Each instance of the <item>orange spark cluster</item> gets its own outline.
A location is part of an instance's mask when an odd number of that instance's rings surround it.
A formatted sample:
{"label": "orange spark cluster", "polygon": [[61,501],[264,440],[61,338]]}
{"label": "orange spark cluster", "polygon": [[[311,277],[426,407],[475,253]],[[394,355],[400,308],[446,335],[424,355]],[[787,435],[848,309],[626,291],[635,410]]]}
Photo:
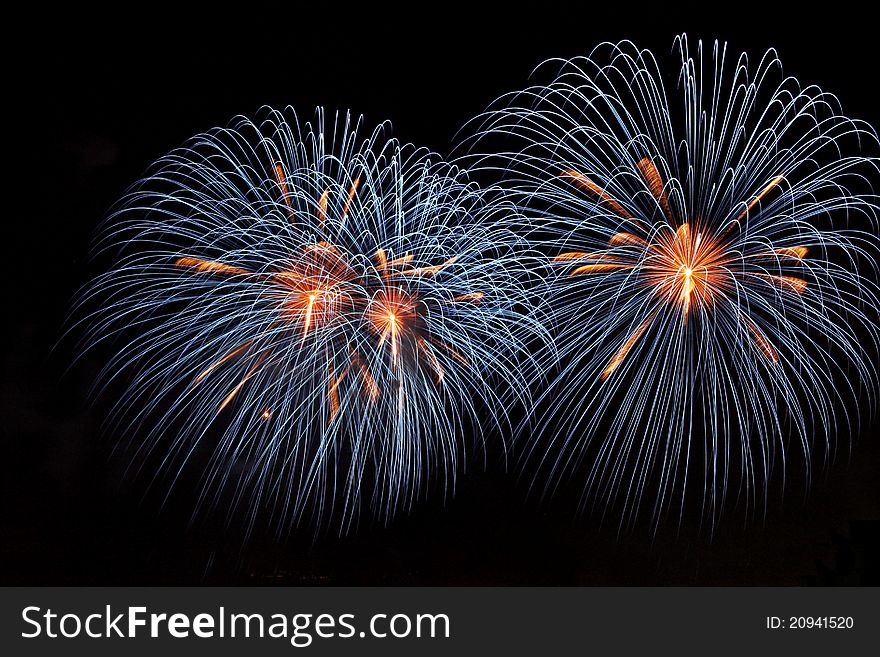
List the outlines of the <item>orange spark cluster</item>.
{"label": "orange spark cluster", "polygon": [[[467,367],[467,358],[450,345],[429,334],[418,311],[419,299],[400,283],[405,277],[431,277],[458,260],[455,256],[438,265],[412,267],[413,255],[409,253],[389,260],[386,250],[379,248],[373,256],[374,267],[365,273],[359,273],[351,264],[345,252],[326,239],[306,246],[293,256],[288,267],[275,272],[258,273],[224,263],[185,256],[175,261],[177,267],[211,275],[258,277],[269,281],[280,299],[281,320],[301,332],[301,344],[313,333],[336,322],[360,322],[375,337],[377,354],[387,345],[387,354],[393,369],[401,368],[404,345],[408,346],[407,353],[424,360],[439,386],[445,375],[437,350]],[[350,347],[347,364],[338,371],[328,344],[324,349],[327,365],[326,396],[330,423],[341,408],[340,385],[346,380],[358,381],[369,400],[376,401],[382,392],[364,354]],[[218,413],[226,407],[266,361],[270,349],[258,353],[253,365],[219,404]],[[195,378],[194,386],[227,361],[247,353],[257,340],[252,339],[236,347],[211,364]],[[278,163],[273,169],[281,195],[291,217],[293,212],[289,189],[282,164]],[[325,235],[330,195],[329,188],[317,200],[317,219],[321,230]],[[358,191],[360,179],[356,178],[351,185],[338,221],[340,225],[345,221]],[[474,304],[483,298],[483,292],[473,292],[447,299],[448,303],[466,302]],[[272,408],[262,408],[259,414],[267,422],[272,417]]]}
{"label": "orange spark cluster", "polygon": [[[784,179],[778,175],[750,200],[742,212],[726,230],[715,234],[693,227],[690,221],[682,221],[675,217],[665,191],[666,185],[656,165],[647,157],[637,163],[637,168],[648,189],[667,219],[669,229],[659,231],[650,237],[646,231],[644,237],[630,232],[618,232],[609,239],[608,250],[600,253],[567,252],[557,255],[553,261],[575,265],[569,274],[575,276],[624,270],[635,271],[641,283],[652,289],[657,296],[679,310],[684,323],[694,311],[709,309],[734,289],[732,264],[737,260],[752,258],[781,261],[787,259],[799,262],[806,256],[807,247],[781,248],[755,254],[735,253],[728,238],[730,228],[743,220],[757,204]],[[567,169],[561,175],[592,196],[617,215],[633,224],[636,231],[645,231],[640,222],[617,200],[582,173]],[[644,319],[631,335],[625,340],[601,374],[603,380],[614,372],[648,329],[656,317],[655,312]],[[766,273],[760,270],[746,275],[773,285],[787,292],[802,294],[808,285],[804,279],[789,275]],[[775,364],[779,359],[776,350],[754,322],[739,310],[740,320],[748,330],[759,352]]]}

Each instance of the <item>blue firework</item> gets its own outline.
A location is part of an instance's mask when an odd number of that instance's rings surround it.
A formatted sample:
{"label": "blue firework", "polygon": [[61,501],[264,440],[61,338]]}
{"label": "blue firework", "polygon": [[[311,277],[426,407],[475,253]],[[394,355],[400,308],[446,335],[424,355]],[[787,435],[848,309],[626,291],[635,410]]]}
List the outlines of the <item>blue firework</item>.
{"label": "blue firework", "polygon": [[625,523],[646,512],[655,522],[693,493],[713,523],[731,496],[750,506],[764,498],[771,469],[784,465],[789,446],[805,454],[807,467],[816,448],[828,456],[836,426],[857,432],[858,408],[872,408],[877,379],[876,201],[869,180],[877,171],[876,134],[870,126],[843,116],[836,98],[783,75],[776,53],[769,51],[754,65],[745,54],[731,57],[725,45],[698,46],[693,54],[684,35],[676,40],[677,70],[666,71],[651,53],[628,42],[601,45],[589,57],[546,62],[538,71],[552,70],[550,81],[503,98],[477,121],[471,147],[484,168],[505,173],[505,185],[532,220],[550,271],[540,302],[552,312],[557,352],[548,360],[557,373],[535,408],[536,427],[524,450],[553,487],[576,472],[585,478],[583,503],[601,509],[618,508]]}
{"label": "blue firework", "polygon": [[241,117],[229,127],[200,135],[163,158],[121,199],[99,241],[98,252],[112,254],[115,266],[90,286],[82,303],[100,302],[89,322],[90,345],[110,339],[119,348],[104,372],[104,385],[119,378],[127,387],[110,420],[131,432],[140,455],[157,454],[172,483],[192,463],[198,463],[203,492],[199,507],[228,506],[229,513],[243,512],[251,522],[265,513],[285,531],[306,517],[317,525],[332,521],[347,530],[365,507],[384,521],[432,487],[450,491],[464,455],[463,437],[504,424],[506,407],[527,393],[513,372],[527,355],[524,346],[541,329],[524,304],[529,259],[522,240],[506,227],[513,210],[467,181],[465,174],[426,151],[391,139],[387,123],[362,138],[361,121],[342,114],[328,122],[320,109],[313,123],[301,124],[293,112],[264,110],[256,122]]}

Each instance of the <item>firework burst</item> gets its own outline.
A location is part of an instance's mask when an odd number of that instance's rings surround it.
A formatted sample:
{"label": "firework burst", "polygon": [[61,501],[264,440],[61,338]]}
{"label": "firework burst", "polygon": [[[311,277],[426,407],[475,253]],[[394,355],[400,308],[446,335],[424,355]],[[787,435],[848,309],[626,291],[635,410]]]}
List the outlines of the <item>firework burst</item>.
{"label": "firework burst", "polygon": [[462,436],[505,423],[505,408],[526,393],[513,372],[524,357],[524,344],[541,325],[525,311],[523,292],[529,268],[522,241],[503,225],[512,209],[491,201],[457,169],[436,160],[432,154],[389,138],[387,124],[362,139],[359,123],[344,115],[328,123],[320,110],[314,123],[301,125],[292,111],[264,110],[259,121],[244,120],[200,136],[158,161],[113,211],[97,251],[112,254],[116,265],[89,287],[82,304],[101,303],[89,320],[91,345],[110,339],[120,347],[105,372],[104,384],[120,378],[127,387],[111,419],[131,431],[140,455],[156,454],[172,484],[191,463],[199,463],[203,491],[200,506],[227,506],[230,514],[243,507],[251,524],[264,512],[284,531],[307,516],[318,525],[332,520],[347,530],[365,506],[384,521],[435,485],[445,492],[451,489],[463,458]]}
{"label": "firework burst", "polygon": [[669,509],[683,510],[688,494],[699,498],[711,523],[733,496],[750,507],[765,497],[769,475],[796,445],[808,465],[814,449],[830,455],[835,426],[857,431],[857,405],[872,407],[877,378],[876,198],[867,179],[877,172],[875,131],[868,125],[842,116],[837,98],[784,76],[773,50],[752,67],[746,55],[732,58],[722,44],[690,52],[686,37],[675,40],[680,62],[675,76],[665,75],[654,56],[628,42],[601,45],[588,58],[547,62],[554,71],[553,81],[501,99],[498,106],[479,118],[471,151],[483,154],[479,166],[505,174],[506,186],[533,219],[550,271],[539,302],[551,309],[555,322],[557,376],[535,407],[537,431],[524,450],[546,475],[547,489],[586,466],[585,504],[604,510],[619,508],[623,523],[632,522],[645,510],[656,524]]}

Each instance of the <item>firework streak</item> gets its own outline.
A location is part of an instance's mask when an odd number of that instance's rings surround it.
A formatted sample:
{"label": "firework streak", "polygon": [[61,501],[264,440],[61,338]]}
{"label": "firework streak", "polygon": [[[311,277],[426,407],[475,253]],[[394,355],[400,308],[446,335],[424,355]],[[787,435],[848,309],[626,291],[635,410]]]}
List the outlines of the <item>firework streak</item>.
{"label": "firework streak", "polygon": [[652,54],[627,42],[599,46],[589,58],[548,62],[538,70],[554,69],[552,81],[506,97],[477,120],[468,145],[480,168],[503,173],[512,197],[531,216],[550,269],[540,301],[553,314],[556,348],[546,367],[557,374],[535,407],[535,427],[525,451],[550,490],[575,471],[586,478],[583,503],[600,509],[619,508],[622,523],[633,522],[644,510],[655,523],[670,509],[683,510],[688,490],[701,500],[703,512],[713,522],[731,496],[748,507],[765,494],[771,468],[784,465],[787,446],[797,446],[808,466],[817,446],[827,456],[836,425],[857,431],[855,407],[872,406],[877,381],[876,198],[866,177],[877,174],[876,136],[871,126],[842,117],[836,98],[784,76],[772,50],[753,67],[745,55],[730,57],[724,45],[699,46],[693,57],[683,36],[676,41],[680,68],[664,73]]}
{"label": "firework streak", "polygon": [[347,114],[327,123],[320,109],[313,124],[300,124],[292,111],[264,110],[259,121],[240,119],[229,128],[205,133],[162,159],[121,201],[99,243],[99,253],[113,253],[117,265],[90,287],[83,304],[99,299],[100,309],[90,317],[91,345],[112,338],[120,348],[105,372],[104,382],[121,379],[127,387],[111,419],[133,431],[141,455],[159,453],[163,471],[176,480],[189,464],[198,462],[203,486],[201,506],[229,505],[229,513],[242,508],[251,522],[265,512],[285,531],[306,517],[320,525],[331,520],[348,529],[366,506],[383,521],[412,504],[433,482],[444,492],[450,489],[463,459],[462,437],[504,424],[506,408],[526,393],[516,372],[525,359],[525,343],[540,333],[540,324],[525,305],[525,286],[532,269],[525,244],[504,224],[513,214],[510,206],[492,201],[460,172],[426,151],[392,140],[384,124],[365,139]]}

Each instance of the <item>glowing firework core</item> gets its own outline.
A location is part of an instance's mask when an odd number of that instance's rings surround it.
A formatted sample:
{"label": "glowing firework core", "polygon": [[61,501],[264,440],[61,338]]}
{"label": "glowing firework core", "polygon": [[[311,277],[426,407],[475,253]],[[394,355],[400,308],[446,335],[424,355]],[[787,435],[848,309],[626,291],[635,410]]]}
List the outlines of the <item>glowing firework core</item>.
{"label": "glowing firework core", "polygon": [[727,276],[725,266],[728,261],[721,245],[713,240],[703,240],[700,232],[693,239],[689,223],[684,223],[675,231],[674,236],[663,235],[658,245],[650,247],[652,253],[647,257],[643,270],[647,283],[655,288],[658,295],[667,298],[670,302],[679,304],[685,320],[694,302],[708,306],[719,292]]}

